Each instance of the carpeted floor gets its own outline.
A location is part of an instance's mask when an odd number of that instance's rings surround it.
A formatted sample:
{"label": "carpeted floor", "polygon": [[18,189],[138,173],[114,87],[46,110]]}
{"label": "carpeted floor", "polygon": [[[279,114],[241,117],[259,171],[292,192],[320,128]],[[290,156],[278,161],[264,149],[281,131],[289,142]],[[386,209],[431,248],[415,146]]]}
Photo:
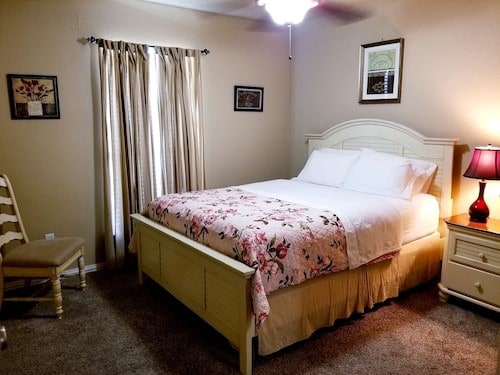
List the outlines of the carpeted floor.
{"label": "carpeted floor", "polygon": [[[69,277],[63,280],[64,317],[61,321],[53,318],[53,306],[49,303],[30,304],[6,303],[0,316],[0,324],[6,326],[8,335],[8,348],[0,353],[0,375],[43,374],[238,374],[238,356],[225,339],[190,312],[152,281],[139,287],[135,273],[115,273],[97,272],[88,275],[88,288],[84,293],[77,289],[78,277]],[[368,313],[338,322],[334,326],[316,333],[309,339],[266,357],[257,356],[254,362],[254,374],[425,374],[482,375],[495,374],[498,360],[499,316],[490,311],[456,300],[444,304],[438,301],[436,284],[432,283],[416,289],[380,306]]]}

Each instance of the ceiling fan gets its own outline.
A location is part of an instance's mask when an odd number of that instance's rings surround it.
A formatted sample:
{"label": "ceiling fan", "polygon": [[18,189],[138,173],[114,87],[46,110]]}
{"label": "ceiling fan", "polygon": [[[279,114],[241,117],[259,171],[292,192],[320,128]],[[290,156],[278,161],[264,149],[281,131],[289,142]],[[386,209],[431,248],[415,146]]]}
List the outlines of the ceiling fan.
{"label": "ceiling fan", "polygon": [[287,25],[289,33],[289,59],[292,60],[291,45],[292,25],[296,25],[306,18],[321,17],[328,17],[342,23],[353,23],[366,17],[366,13],[351,3],[361,3],[368,0],[142,0],[144,1],[203,11],[205,12],[247,18],[252,21],[247,29],[253,31],[265,31],[282,30],[282,26]]}
{"label": "ceiling fan", "polygon": [[364,17],[363,13],[351,6],[343,5],[339,3],[335,4],[325,0],[254,0],[258,6],[263,6],[270,15],[275,23],[281,25],[293,25],[302,22],[306,16],[315,16],[324,15],[332,17],[345,22],[353,22]]}
{"label": "ceiling fan", "polygon": [[306,16],[316,16],[325,15],[347,23],[356,21],[365,17],[364,13],[349,6],[331,3],[325,0],[255,0],[256,5],[264,7],[271,17],[273,22],[278,25],[287,25],[289,33],[289,60],[293,60],[292,53],[292,26],[302,22]]}
{"label": "ceiling fan", "polygon": [[[369,0],[141,0],[143,1],[202,11],[210,13],[246,18],[260,22],[263,27],[265,23],[277,25],[280,24],[298,24],[303,17],[311,18],[317,16],[329,16],[337,21],[345,23],[353,22],[362,19],[367,15],[352,3],[362,3]],[[259,29],[255,26],[254,30]],[[292,16],[288,15],[292,12]]]}

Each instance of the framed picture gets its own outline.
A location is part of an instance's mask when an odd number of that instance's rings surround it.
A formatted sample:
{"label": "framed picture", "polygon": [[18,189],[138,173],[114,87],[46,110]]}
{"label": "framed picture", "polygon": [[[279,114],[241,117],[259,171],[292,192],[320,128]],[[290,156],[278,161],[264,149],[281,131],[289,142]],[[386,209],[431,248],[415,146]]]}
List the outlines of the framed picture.
{"label": "framed picture", "polygon": [[57,76],[31,75],[7,74],[8,88],[12,119],[60,119],[60,114],[58,98]]}
{"label": "framed picture", "polygon": [[403,60],[404,38],[361,45],[360,59],[359,98],[359,103],[399,103],[401,100],[401,87]]}
{"label": "framed picture", "polygon": [[261,112],[263,111],[264,95],[264,88],[260,87],[238,86],[234,86],[234,111],[246,111]]}

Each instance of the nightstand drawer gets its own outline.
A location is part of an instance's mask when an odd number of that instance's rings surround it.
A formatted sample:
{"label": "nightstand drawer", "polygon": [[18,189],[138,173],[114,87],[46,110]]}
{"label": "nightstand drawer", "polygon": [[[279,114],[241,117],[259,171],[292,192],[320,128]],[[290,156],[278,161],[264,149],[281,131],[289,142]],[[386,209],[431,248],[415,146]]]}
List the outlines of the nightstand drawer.
{"label": "nightstand drawer", "polygon": [[500,276],[475,269],[463,265],[450,262],[447,266],[447,272],[448,272],[446,285],[450,289],[469,296],[476,299],[481,300],[496,306],[500,306]]}
{"label": "nightstand drawer", "polygon": [[481,237],[468,235],[464,233],[452,231],[449,236],[449,256],[451,261],[467,265],[476,268],[497,274],[500,274],[500,242],[497,240]]}

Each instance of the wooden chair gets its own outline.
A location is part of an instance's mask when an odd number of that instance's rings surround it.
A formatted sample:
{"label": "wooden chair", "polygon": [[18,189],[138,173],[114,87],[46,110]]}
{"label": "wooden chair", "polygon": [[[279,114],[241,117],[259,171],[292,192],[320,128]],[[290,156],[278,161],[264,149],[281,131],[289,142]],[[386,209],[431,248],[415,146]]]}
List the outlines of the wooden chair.
{"label": "wooden chair", "polygon": [[[23,225],[12,187],[7,176],[2,174],[0,178],[0,311],[3,301],[54,301],[56,317],[62,319],[63,309],[60,276],[72,263],[78,260],[80,283],[82,290],[86,287],[84,264],[84,239],[76,237],[69,237],[41,240],[29,241]],[[52,297],[14,297],[4,298],[6,278],[23,278],[28,286],[31,279],[50,279],[52,286]]]}

